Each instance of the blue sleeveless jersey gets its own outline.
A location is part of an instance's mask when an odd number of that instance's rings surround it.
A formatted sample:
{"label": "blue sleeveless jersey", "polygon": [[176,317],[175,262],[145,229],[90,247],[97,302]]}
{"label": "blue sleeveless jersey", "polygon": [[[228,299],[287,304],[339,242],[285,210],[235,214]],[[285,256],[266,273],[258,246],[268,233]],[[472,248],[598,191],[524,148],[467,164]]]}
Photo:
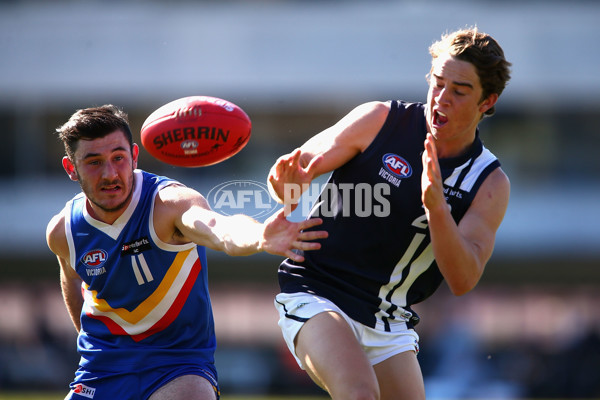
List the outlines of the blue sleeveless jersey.
{"label": "blue sleeveless jersey", "polygon": [[67,203],[66,233],[69,245],[71,265],[83,280],[82,290],[84,301],[81,317],[81,329],[78,339],[78,350],[81,356],[81,367],[89,371],[98,371],[108,374],[134,370],[142,366],[163,366],[191,363],[211,366],[211,373],[216,377],[213,366],[216,343],[213,319],[207,284],[207,266],[205,248],[194,244],[174,245],[162,242],[155,233],[152,219],[155,195],[161,188],[176,182],[137,169],[134,173],[135,183],[131,203],[122,216],[111,225],[93,219],[86,210],[86,200],[82,193]]}
{"label": "blue sleeveless jersey", "polygon": [[[332,174],[311,211],[311,215],[323,218],[324,224],[314,229],[329,231],[329,237],[321,241],[322,249],[304,253],[305,262],[299,263],[286,259],[280,266],[278,275],[281,291],[286,293],[303,292],[313,293],[331,300],[353,319],[367,326],[389,331],[392,320],[407,322],[409,328],[418,322],[418,317],[410,307],[432,295],[442,282],[443,278],[435,262],[427,221],[421,199],[422,156],[426,134],[425,108],[423,104],[392,101],[390,111],[383,127],[369,147]],[[465,154],[456,158],[439,159],[447,200],[456,223],[464,216],[483,180],[500,165],[496,157],[485,148],[477,135],[475,142]]]}

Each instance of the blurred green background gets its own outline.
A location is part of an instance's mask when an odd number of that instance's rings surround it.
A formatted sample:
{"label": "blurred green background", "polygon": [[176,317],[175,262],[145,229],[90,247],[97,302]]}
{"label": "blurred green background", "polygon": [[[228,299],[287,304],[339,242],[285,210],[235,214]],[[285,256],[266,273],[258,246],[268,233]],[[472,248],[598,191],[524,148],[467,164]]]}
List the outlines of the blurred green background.
{"label": "blurred green background", "polygon": [[[45,225],[80,188],[63,173],[60,162],[64,150],[52,132],[77,109],[111,102],[127,110],[137,143],[141,124],[154,109],[171,100],[190,95],[207,95],[228,99],[246,110],[253,122],[252,140],[242,152],[220,165],[198,169],[173,168],[154,160],[142,149],[139,167],[179,179],[204,193],[229,180],[265,181],[267,170],[276,158],[330,125],[360,103],[378,99],[425,101],[430,58],[426,48],[444,32],[475,24],[498,39],[513,65],[512,80],[499,102],[496,116],[481,123],[481,139],[500,159],[512,183],[511,204],[497,238],[496,250],[477,289],[457,299],[445,287],[416,309],[422,317],[420,358],[429,398],[600,398],[600,135],[597,128],[600,117],[600,27],[600,3],[593,1],[397,1],[135,1],[0,1],[0,255],[0,392],[43,390],[65,393],[77,364],[74,330],[63,305],[58,284],[58,265],[45,244]],[[219,348],[216,355],[223,395],[323,395],[296,366],[282,341],[272,303],[277,290],[276,271],[280,258],[262,255],[235,259],[210,251],[209,272]]]}

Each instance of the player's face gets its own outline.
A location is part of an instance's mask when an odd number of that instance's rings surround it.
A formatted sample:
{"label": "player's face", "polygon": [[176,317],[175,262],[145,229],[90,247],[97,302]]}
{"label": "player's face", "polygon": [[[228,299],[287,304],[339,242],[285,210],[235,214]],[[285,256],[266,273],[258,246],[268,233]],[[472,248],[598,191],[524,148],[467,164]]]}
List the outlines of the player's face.
{"label": "player's face", "polygon": [[491,95],[482,101],[482,88],[474,65],[468,62],[456,59],[449,55],[442,55],[433,61],[429,84],[427,114],[427,122],[428,130],[435,137],[439,157],[450,157],[458,155],[466,149],[474,140],[477,126],[481,119],[483,113],[493,106],[497,99],[497,95]]}
{"label": "player's face", "polygon": [[93,140],[80,140],[74,155],[74,164],[67,158],[63,159],[63,165],[72,180],[79,181],[81,187],[89,202],[93,216],[107,223],[112,223],[126,208],[130,202],[134,184],[133,171],[137,166],[138,146],[134,145],[133,152],[123,132],[116,131],[102,138]]}

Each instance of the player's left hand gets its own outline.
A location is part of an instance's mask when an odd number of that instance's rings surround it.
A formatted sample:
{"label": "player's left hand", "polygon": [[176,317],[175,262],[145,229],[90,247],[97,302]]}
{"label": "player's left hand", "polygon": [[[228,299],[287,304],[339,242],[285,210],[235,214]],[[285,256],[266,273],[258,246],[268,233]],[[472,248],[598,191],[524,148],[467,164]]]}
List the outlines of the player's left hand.
{"label": "player's left hand", "polygon": [[446,206],[446,202],[444,192],[442,178],[437,153],[433,135],[428,133],[424,144],[425,148],[422,156],[423,170],[421,179],[422,193],[422,202],[427,212],[428,212],[442,206]]}
{"label": "player's left hand", "polygon": [[313,240],[326,238],[329,234],[325,231],[310,231],[306,232],[303,230],[322,224],[322,219],[318,218],[313,218],[299,222],[292,222],[287,219],[284,214],[284,208],[265,221],[265,226],[263,236],[262,250],[271,254],[284,256],[301,263],[305,258],[300,254],[294,253],[294,249],[305,251],[320,249],[321,243],[309,242]]}

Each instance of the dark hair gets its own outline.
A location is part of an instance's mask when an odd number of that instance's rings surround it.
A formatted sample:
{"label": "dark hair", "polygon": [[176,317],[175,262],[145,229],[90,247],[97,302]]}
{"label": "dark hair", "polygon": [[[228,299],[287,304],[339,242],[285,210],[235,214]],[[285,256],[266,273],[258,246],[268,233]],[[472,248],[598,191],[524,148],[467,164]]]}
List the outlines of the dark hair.
{"label": "dark hair", "polygon": [[[495,93],[501,95],[507,84],[510,79],[510,69],[511,63],[506,60],[504,54],[503,50],[494,38],[487,34],[478,31],[477,27],[457,31],[449,34],[442,35],[441,39],[430,46],[429,51],[433,60],[442,54],[446,53],[460,60],[468,62],[475,66],[483,91],[481,100],[485,99],[491,94]],[[489,116],[495,114],[495,105],[484,113]]]}
{"label": "dark hair", "polygon": [[56,129],[59,138],[64,144],[66,155],[73,161],[79,140],[92,140],[103,137],[118,130],[123,132],[129,143],[130,147],[133,147],[133,140],[131,131],[129,126],[128,117],[126,113],[117,107],[109,104],[101,106],[77,110],[69,119],[66,123]]}

